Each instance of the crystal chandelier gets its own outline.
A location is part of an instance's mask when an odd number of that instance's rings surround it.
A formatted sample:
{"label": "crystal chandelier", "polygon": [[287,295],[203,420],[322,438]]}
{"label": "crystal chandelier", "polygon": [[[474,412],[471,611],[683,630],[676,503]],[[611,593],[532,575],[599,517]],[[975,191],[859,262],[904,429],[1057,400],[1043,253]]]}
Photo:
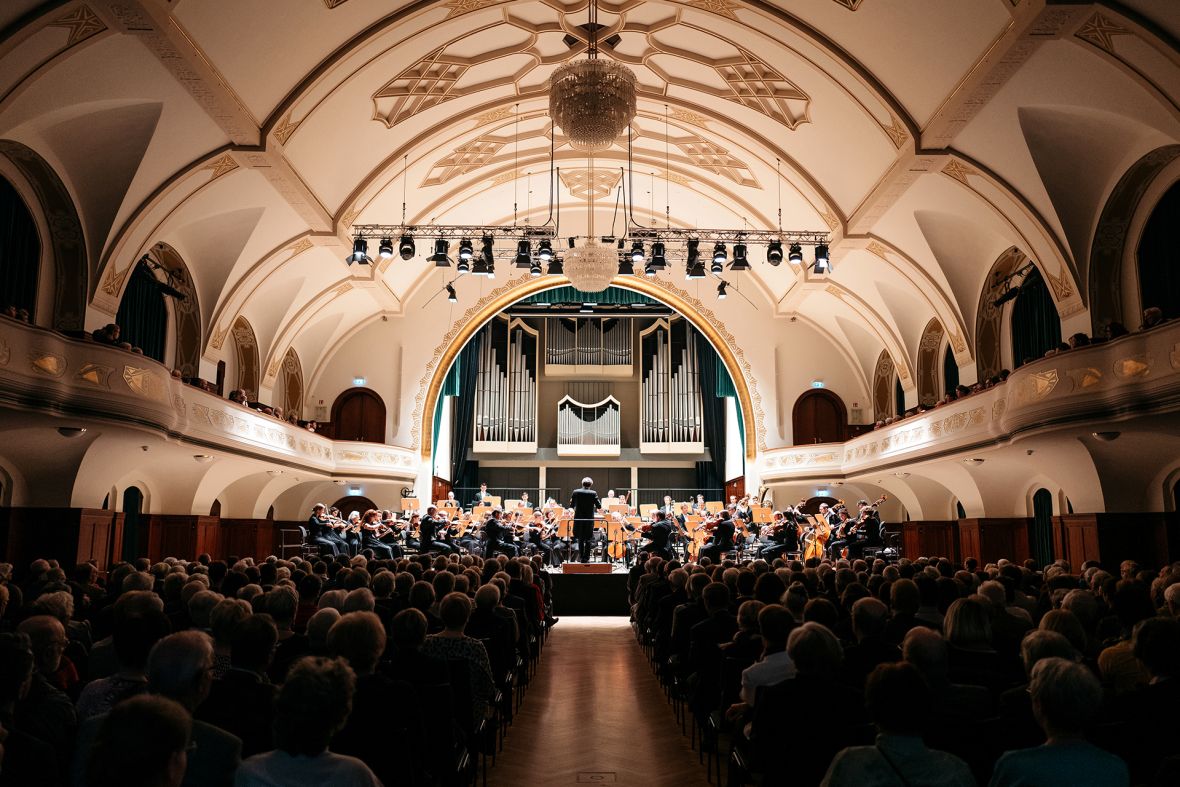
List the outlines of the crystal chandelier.
{"label": "crystal chandelier", "polygon": [[574,288],[584,292],[600,292],[606,289],[619,271],[619,259],[617,250],[610,246],[603,245],[591,239],[567,251],[564,260],[564,274]]}
{"label": "crystal chandelier", "polygon": [[574,149],[588,151],[601,150],[612,144],[634,118],[636,111],[636,78],[632,71],[620,62],[598,60],[597,38],[598,30],[596,0],[591,0],[589,8],[589,42],[586,59],[564,64],[554,71],[549,82],[549,113],[555,125],[562,129]]}

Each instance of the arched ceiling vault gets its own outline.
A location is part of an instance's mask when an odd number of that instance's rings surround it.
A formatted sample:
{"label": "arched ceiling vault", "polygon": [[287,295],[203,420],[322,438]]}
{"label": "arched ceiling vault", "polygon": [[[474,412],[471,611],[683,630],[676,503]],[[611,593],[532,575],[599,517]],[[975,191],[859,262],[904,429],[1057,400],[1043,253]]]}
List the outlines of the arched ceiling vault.
{"label": "arched ceiling vault", "polygon": [[[431,293],[436,273],[424,264],[389,263],[364,271],[340,263],[353,223],[398,223],[405,189],[410,222],[473,223],[540,220],[548,211],[549,128],[544,84],[553,67],[586,51],[586,0],[290,0],[278,14],[272,4],[217,0],[20,0],[21,14],[0,14],[0,136],[28,145],[57,169],[77,202],[95,254],[91,304],[96,315],[114,313],[134,259],[160,241],[178,250],[201,287],[206,361],[222,356],[228,327],[241,314],[260,327],[260,350],[271,366],[306,331],[332,322],[333,342],[380,315],[396,318]],[[983,0],[966,4],[900,4],[884,0],[605,0],[603,55],[632,66],[640,85],[634,144],[634,215],[641,224],[773,228],[781,205],[783,228],[831,230],[836,271],[828,279],[787,266],[769,267],[755,248],[747,293],[770,314],[802,317],[857,346],[849,357],[874,358],[884,348],[911,375],[921,326],[934,316],[945,326],[959,364],[970,363],[976,275],[994,260],[991,247],[1019,246],[1040,266],[1066,319],[1085,311],[1087,298],[1071,248],[1085,245],[1085,223],[1062,207],[1061,190],[1043,182],[1044,159],[1018,136],[1020,111],[1033,119],[1091,104],[1138,122],[1151,142],[1180,139],[1180,66],[1169,0],[1082,2]],[[590,193],[612,208],[617,169],[628,160],[625,139],[589,164],[558,133],[555,140],[563,225],[574,227]],[[71,165],[71,143],[117,147],[120,125],[76,123],[85,112],[146,105],[156,108],[139,138],[138,169],[124,159]],[[972,257],[928,236],[957,222],[987,228]],[[208,229],[225,216],[237,217],[233,237],[208,238]],[[98,185],[116,182],[123,201],[116,209]]]}

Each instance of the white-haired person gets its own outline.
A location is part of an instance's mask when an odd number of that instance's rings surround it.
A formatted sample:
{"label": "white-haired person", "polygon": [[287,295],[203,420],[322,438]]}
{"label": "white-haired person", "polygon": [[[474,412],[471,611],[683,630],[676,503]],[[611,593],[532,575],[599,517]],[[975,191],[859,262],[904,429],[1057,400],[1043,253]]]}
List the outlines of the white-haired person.
{"label": "white-haired person", "polygon": [[1038,661],[1033,668],[1029,686],[1034,716],[1046,734],[1046,743],[1040,746],[1006,752],[997,761],[990,784],[994,787],[1033,785],[1040,787],[1071,787],[1084,784],[1090,787],[1124,787],[1129,784],[1128,767],[1120,758],[1088,742],[1085,736],[1086,729],[1101,709],[1103,698],[1102,685],[1087,667],[1072,660],[1050,657]]}

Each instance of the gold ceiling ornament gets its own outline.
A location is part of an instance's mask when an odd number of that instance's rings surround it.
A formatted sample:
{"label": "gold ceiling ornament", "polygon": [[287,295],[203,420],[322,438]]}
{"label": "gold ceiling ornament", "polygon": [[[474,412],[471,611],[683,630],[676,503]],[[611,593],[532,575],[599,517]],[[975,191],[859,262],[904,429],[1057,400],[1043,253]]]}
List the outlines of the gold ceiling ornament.
{"label": "gold ceiling ornament", "polygon": [[636,77],[629,68],[618,62],[598,59],[597,41],[598,37],[597,0],[590,0],[588,15],[589,42],[586,59],[563,64],[554,71],[549,81],[549,113],[555,125],[562,129],[573,149],[585,151],[595,151],[607,148],[619,137],[636,115]]}

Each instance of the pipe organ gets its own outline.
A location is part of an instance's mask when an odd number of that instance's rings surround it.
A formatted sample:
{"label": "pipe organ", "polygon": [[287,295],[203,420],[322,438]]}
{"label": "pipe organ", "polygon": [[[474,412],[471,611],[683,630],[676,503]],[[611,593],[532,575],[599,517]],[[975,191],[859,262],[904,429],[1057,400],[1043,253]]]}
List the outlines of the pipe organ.
{"label": "pipe organ", "polygon": [[561,318],[550,317],[545,320],[545,371],[547,375],[566,375],[610,377],[630,377],[632,362],[632,322],[631,318],[591,317]]}
{"label": "pipe organ", "polygon": [[476,453],[535,453],[537,449],[537,362],[539,333],[521,320],[499,316],[483,328],[476,375],[473,443],[472,450]]}
{"label": "pipe organ", "polygon": [[641,404],[640,453],[700,453],[704,451],[701,398],[698,359],[690,328],[686,320],[675,318],[656,320],[649,328],[640,332],[641,372]]}
{"label": "pipe organ", "polygon": [[580,402],[567,394],[558,402],[557,413],[558,417],[557,452],[559,456],[619,456],[621,452],[621,410],[619,401],[611,395],[592,404]]}

